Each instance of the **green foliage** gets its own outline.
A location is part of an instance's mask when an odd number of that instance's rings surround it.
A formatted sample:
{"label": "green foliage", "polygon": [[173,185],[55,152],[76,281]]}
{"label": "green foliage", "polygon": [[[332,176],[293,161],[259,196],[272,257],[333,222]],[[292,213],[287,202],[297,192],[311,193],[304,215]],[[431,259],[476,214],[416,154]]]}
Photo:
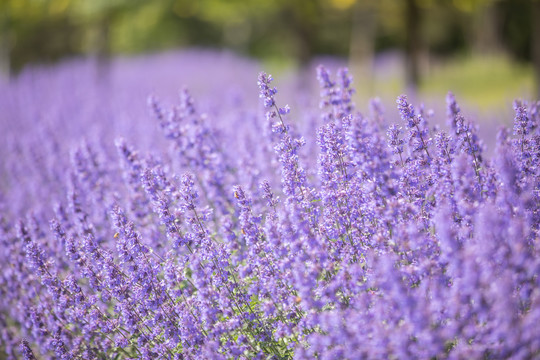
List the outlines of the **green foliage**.
{"label": "green foliage", "polygon": [[[0,44],[5,50],[0,52],[0,67],[6,63],[15,73],[30,63],[53,62],[65,57],[83,55],[106,57],[116,54],[132,54],[188,46],[201,46],[229,48],[242,54],[259,57],[271,68],[281,68],[305,63],[315,54],[327,54],[348,56],[355,42],[366,41],[371,52],[404,47],[407,38],[404,0],[270,0],[266,1],[244,0],[91,0],[1,0],[0,5]],[[495,10],[499,26],[497,36],[504,47],[521,60],[530,61],[532,38],[530,9],[534,0],[414,0],[420,10],[423,52],[445,56],[472,51],[478,43],[478,32],[484,31],[478,22],[486,11]],[[398,79],[392,79],[387,86],[393,94],[402,87]],[[427,78],[422,89],[437,87]],[[359,34],[367,34],[365,39],[358,39]],[[514,94],[515,87],[507,91]],[[488,76],[485,80],[489,83],[492,79]],[[370,25],[364,19],[370,19]],[[471,89],[475,86],[465,85]]]}
{"label": "green foliage", "polygon": [[520,94],[525,97],[532,96],[534,87],[533,78],[533,69],[529,66],[517,64],[506,58],[496,57],[489,57],[474,56],[470,57],[464,57],[433,68],[430,74],[426,76],[420,88],[423,94],[446,94],[450,88],[461,97],[465,97],[471,102],[483,109],[500,106],[502,100],[511,98],[513,94]]}

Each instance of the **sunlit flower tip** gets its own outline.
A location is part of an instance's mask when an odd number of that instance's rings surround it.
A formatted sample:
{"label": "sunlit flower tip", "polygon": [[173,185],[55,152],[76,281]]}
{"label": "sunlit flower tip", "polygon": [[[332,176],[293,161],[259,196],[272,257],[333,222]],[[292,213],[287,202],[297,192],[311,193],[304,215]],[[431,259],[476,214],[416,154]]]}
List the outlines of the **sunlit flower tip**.
{"label": "sunlit flower tip", "polygon": [[277,92],[277,88],[271,88],[270,85],[271,81],[273,80],[271,76],[263,72],[260,73],[258,78],[259,96],[262,99],[264,99],[264,106],[267,108],[273,107],[275,105],[274,96]]}
{"label": "sunlit flower tip", "polygon": [[266,85],[273,80],[272,75],[268,74],[264,72],[260,72],[258,78],[258,84],[260,87],[264,85]]}

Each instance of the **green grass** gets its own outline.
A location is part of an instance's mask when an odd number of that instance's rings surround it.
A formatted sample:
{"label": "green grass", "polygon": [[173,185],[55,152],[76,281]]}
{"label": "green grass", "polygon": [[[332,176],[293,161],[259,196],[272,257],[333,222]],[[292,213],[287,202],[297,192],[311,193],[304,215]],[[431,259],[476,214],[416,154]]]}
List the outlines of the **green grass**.
{"label": "green grass", "polygon": [[423,77],[420,89],[420,96],[430,96],[444,95],[450,90],[461,98],[483,110],[500,107],[502,104],[517,98],[529,99],[533,97],[534,91],[534,74],[531,66],[520,64],[502,56],[482,57],[476,56],[455,59],[434,67]]}

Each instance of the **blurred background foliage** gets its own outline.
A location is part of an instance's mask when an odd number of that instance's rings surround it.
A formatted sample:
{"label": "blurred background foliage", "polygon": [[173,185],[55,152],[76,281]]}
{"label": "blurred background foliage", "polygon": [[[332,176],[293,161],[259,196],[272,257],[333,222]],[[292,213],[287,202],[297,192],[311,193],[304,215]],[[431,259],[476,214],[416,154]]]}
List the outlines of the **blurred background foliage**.
{"label": "blurred background foliage", "polygon": [[[540,82],[540,0],[152,0],[0,0],[0,65],[3,74],[15,75],[29,64],[51,63],[67,57],[80,56],[94,56],[106,62],[113,55],[139,54],[188,47],[206,47],[226,49],[284,66],[302,66],[318,55],[334,55],[347,58],[354,74],[364,80],[362,88],[366,94],[375,94],[388,88],[406,87],[410,90],[435,91],[441,88],[477,94],[483,91],[484,97],[511,91],[528,96],[537,96]],[[390,53],[398,65],[393,78],[385,77],[386,70],[377,72]]]}

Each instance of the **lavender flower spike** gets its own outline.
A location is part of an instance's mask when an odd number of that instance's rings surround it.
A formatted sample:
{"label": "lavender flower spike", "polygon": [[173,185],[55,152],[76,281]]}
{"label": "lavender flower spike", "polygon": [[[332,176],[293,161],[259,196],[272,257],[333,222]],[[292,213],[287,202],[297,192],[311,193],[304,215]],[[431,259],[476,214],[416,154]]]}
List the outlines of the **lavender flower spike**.
{"label": "lavender flower spike", "polygon": [[31,349],[27,340],[25,339],[23,339],[20,344],[20,349],[24,360],[36,360],[36,359]]}
{"label": "lavender flower spike", "polygon": [[271,83],[273,80],[272,76],[261,71],[258,78],[258,86],[260,90],[259,97],[264,100],[264,106],[267,108],[272,108],[275,104],[274,96],[277,92],[277,89],[275,87],[271,87]]}

